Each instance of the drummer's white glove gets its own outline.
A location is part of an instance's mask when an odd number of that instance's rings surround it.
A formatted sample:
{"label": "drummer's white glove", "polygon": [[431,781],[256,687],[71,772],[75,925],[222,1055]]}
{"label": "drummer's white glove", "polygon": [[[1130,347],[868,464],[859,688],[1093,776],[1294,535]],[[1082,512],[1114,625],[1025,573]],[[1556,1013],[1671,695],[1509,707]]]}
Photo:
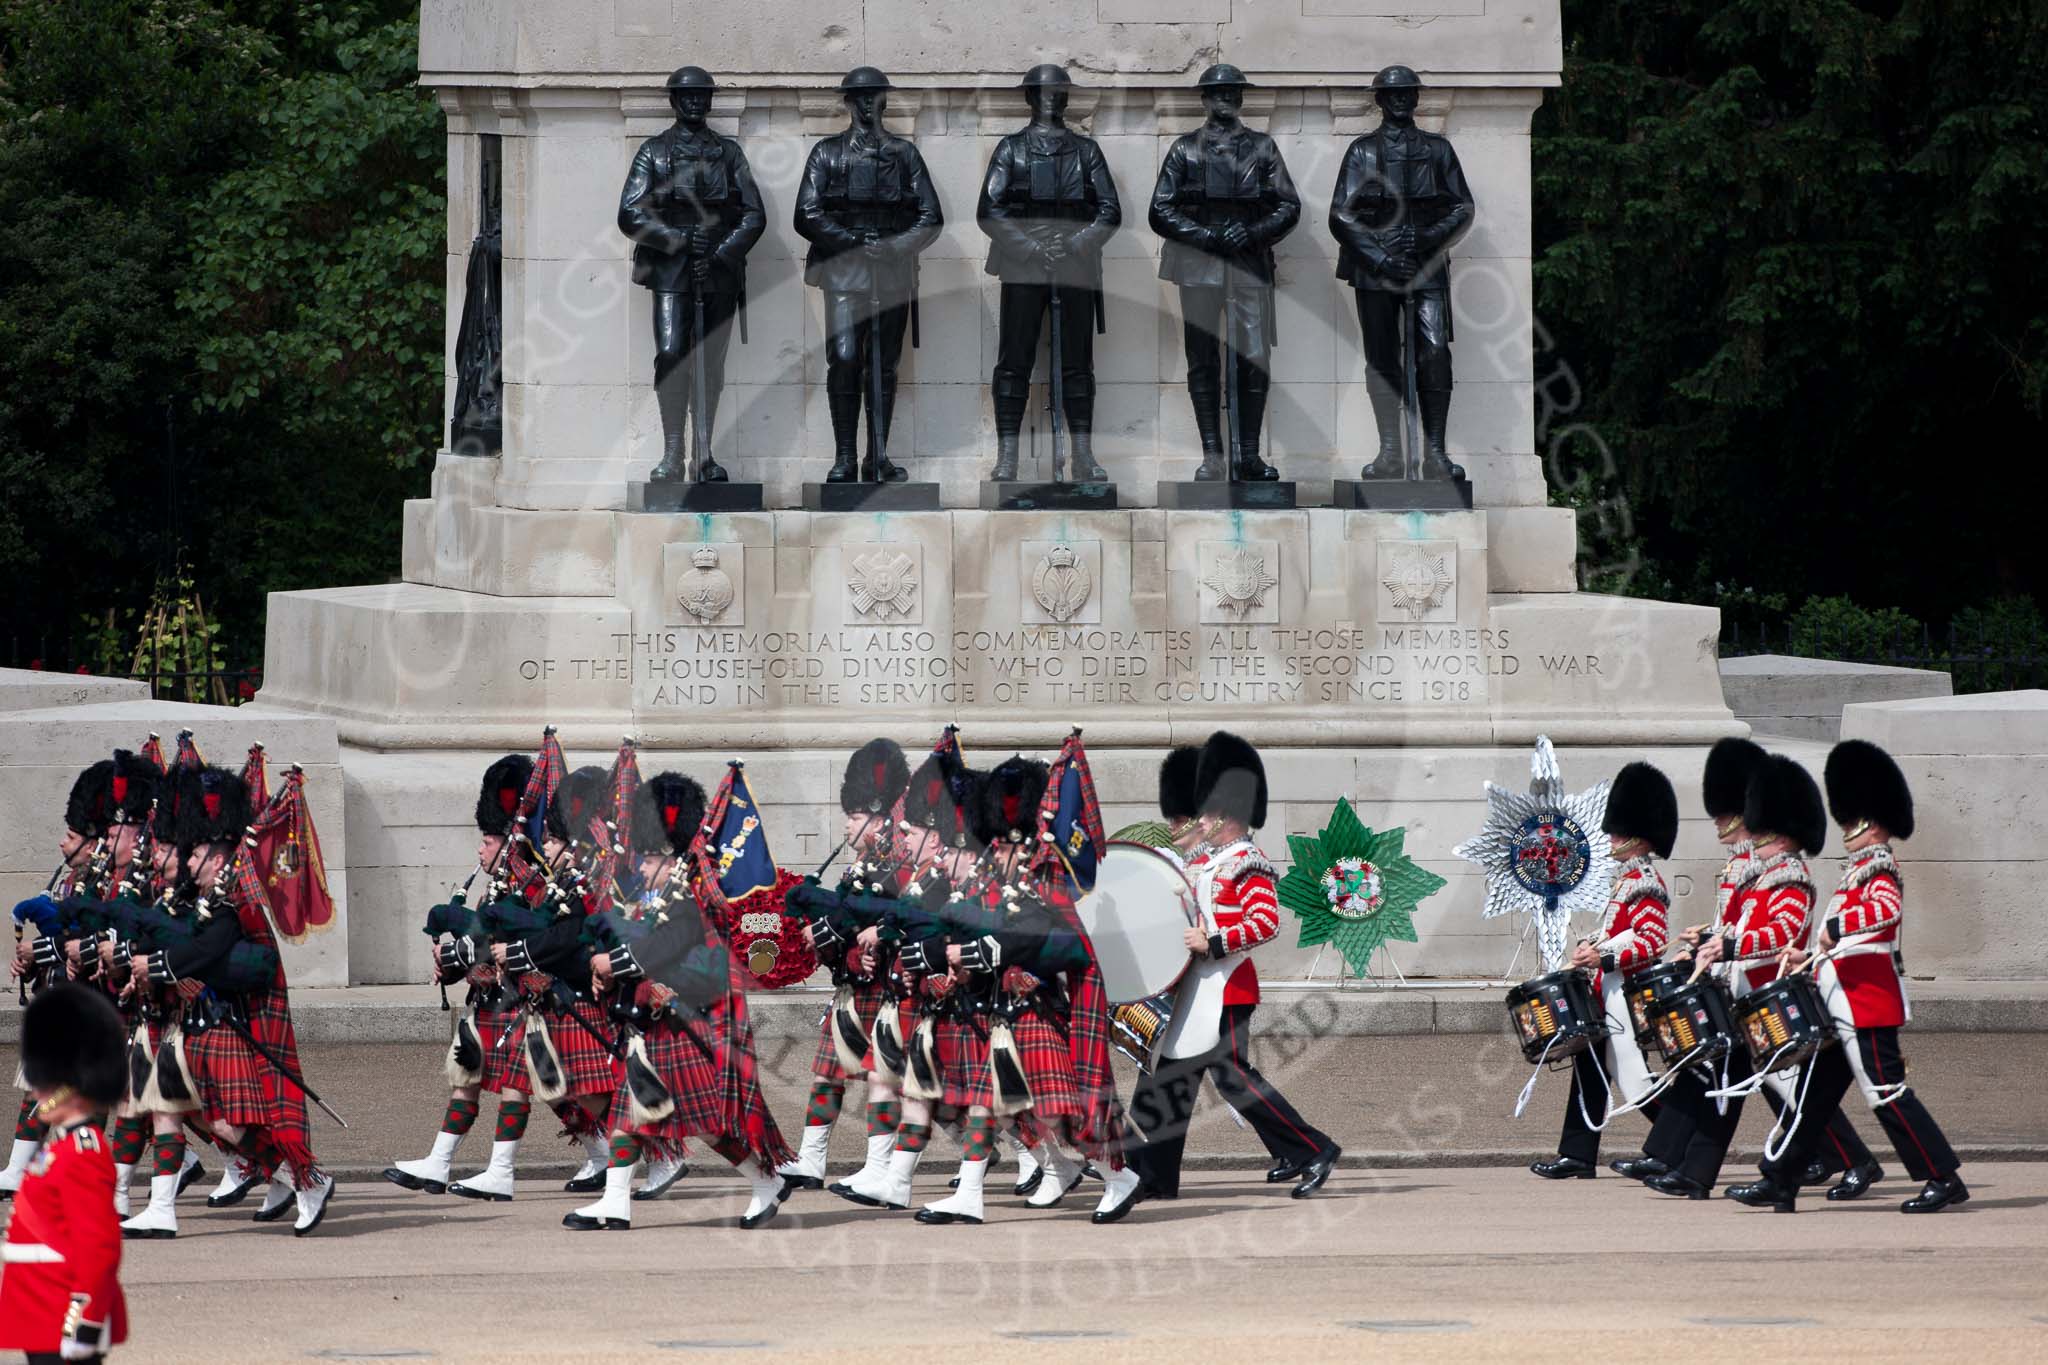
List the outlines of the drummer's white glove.
{"label": "drummer's white glove", "polygon": [[1000,943],[992,936],[982,936],[961,946],[960,964],[969,969],[993,974],[1000,969],[1002,956]]}

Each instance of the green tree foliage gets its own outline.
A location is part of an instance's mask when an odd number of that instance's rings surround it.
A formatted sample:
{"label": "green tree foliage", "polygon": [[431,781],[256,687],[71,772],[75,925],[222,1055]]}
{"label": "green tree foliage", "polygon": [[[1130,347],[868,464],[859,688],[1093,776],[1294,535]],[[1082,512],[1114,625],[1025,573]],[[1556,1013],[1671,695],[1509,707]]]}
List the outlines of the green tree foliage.
{"label": "green tree foliage", "polygon": [[413,84],[417,7],[380,0],[308,5],[275,0],[0,0],[0,486],[0,566],[14,590],[0,601],[0,646],[20,659],[92,648],[78,621],[142,602],[182,548],[206,600],[219,608],[230,662],[253,663],[261,642],[262,592],[275,588],[388,578],[397,570],[399,500],[419,486],[438,422],[442,203],[439,111]]}
{"label": "green tree foliage", "polygon": [[2038,594],[2044,584],[2027,505],[2007,483],[2044,446],[2043,395],[2048,383],[2048,304],[2040,287],[2048,246],[2048,10],[2007,0],[1565,0],[1567,73],[1534,123],[1537,315],[1583,399],[1551,471],[1581,505],[1595,489],[1627,515],[1591,525],[1595,563],[1629,565],[1635,549],[1649,561],[1633,586],[1714,601],[1729,583],[1757,593],[1846,593],[1939,618],[1997,586]]}

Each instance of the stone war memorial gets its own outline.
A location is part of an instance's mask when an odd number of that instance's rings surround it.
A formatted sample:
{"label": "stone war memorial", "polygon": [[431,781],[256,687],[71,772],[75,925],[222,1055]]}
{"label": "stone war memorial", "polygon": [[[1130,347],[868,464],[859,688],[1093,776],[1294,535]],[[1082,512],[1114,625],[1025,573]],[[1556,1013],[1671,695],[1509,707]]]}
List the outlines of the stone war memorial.
{"label": "stone war memorial", "polygon": [[[1547,504],[1531,311],[1529,119],[1561,68],[1559,17],[1550,3],[1258,6],[1163,0],[1026,3],[976,15],[919,3],[755,5],[747,23],[665,0],[603,4],[425,4],[419,64],[448,117],[448,395],[462,398],[470,246],[485,222],[501,225],[502,433],[495,453],[442,452],[428,498],[406,504],[402,582],[272,594],[261,708],[331,720],[348,789],[349,981],[413,980],[413,907],[435,900],[467,847],[464,793],[482,762],[556,725],[572,755],[603,756],[624,734],[706,780],[742,756],[782,861],[802,868],[831,849],[836,773],[846,751],[881,733],[917,752],[951,722],[972,762],[1052,749],[1083,726],[1112,825],[1146,813],[1165,748],[1232,727],[1264,749],[1276,796],[1266,844],[1278,855],[1346,795],[1371,827],[1406,825],[1411,849],[1450,881],[1400,965],[1410,975],[1490,978],[1511,961],[1516,924],[1478,918],[1482,879],[1450,851],[1478,820],[1482,780],[1515,781],[1540,733],[1584,784],[1649,754],[1685,788],[1713,740],[1742,731],[1722,695],[1714,609],[1577,591],[1574,512]],[[1299,207],[1171,194],[1179,141],[1215,118],[1203,76],[1220,57],[1243,83],[1225,101]],[[1409,136],[1428,135],[1438,204],[1377,232],[1390,97]],[[865,127],[902,158],[883,167],[885,207],[862,207],[828,161]],[[1691,923],[1704,917],[1719,851],[1689,802],[1677,865]],[[1021,248],[1050,226],[1080,240],[1031,285]],[[1088,167],[1030,201],[1032,145]],[[658,157],[696,177],[663,218],[645,169]],[[822,260],[821,234],[868,232],[887,241]],[[1234,254],[1223,235],[1277,218],[1285,233]],[[1314,955],[1274,942],[1269,971],[1300,976]],[[1057,102],[1024,80],[1055,57]],[[1218,233],[1212,253],[1170,232]],[[1238,478],[1246,457],[1278,479]]]}

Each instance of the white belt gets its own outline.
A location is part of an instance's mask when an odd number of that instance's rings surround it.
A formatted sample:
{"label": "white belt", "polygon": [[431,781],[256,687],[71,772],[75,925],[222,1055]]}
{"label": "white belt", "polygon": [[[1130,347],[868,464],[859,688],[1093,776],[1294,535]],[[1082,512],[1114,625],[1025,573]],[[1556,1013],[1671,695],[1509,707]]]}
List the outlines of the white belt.
{"label": "white belt", "polygon": [[55,1249],[45,1244],[8,1242],[0,1245],[0,1262],[12,1264],[63,1264],[66,1258]]}

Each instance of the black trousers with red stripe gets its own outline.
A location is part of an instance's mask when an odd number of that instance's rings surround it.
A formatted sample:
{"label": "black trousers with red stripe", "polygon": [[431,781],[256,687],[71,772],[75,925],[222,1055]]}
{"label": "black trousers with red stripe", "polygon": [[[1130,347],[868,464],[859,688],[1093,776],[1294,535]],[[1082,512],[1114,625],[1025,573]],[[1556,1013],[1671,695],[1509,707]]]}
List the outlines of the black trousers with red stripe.
{"label": "black trousers with red stripe", "polygon": [[[1688,1149],[1697,1130],[1693,1115],[1714,1105],[1703,1093],[1708,1088],[1695,1071],[1689,1070],[1674,1081],[1644,1143],[1643,1153],[1676,1171],[1685,1163]],[[1875,1158],[1837,1102],[1823,1125],[1817,1152],[1827,1175],[1839,1175],[1854,1166],[1873,1163]],[[1730,1123],[1711,1166],[1715,1175],[1736,1128]],[[1782,1112],[1784,1105],[1774,1089],[1766,1087],[1761,1092],[1775,1115]],[[1703,1169],[1710,1149],[1702,1149],[1695,1169]],[[1811,1111],[1814,1101],[1810,1090],[1806,1107]],[[1739,1119],[1739,1111],[1730,1116]]]}
{"label": "black trousers with red stripe", "polygon": [[[1877,1107],[1874,1112],[1912,1179],[1923,1181],[1949,1178],[1959,1169],[1959,1158],[1917,1094],[1909,1090],[1895,1100]],[[1801,1120],[1779,1161],[1762,1163],[1764,1174],[1781,1183],[1795,1184],[1817,1145],[1822,1144],[1824,1121],[1815,1117],[1836,1110],[1856,1079],[1843,1047],[1833,1047],[1819,1054]],[[1855,1043],[1865,1073],[1880,1086],[1902,1082],[1906,1075],[1896,1027],[1857,1029]]]}
{"label": "black trousers with red stripe", "polygon": [[1177,1196],[1187,1130],[1202,1077],[1207,1074],[1224,1100],[1249,1123],[1274,1158],[1304,1163],[1333,1145],[1329,1137],[1308,1123],[1249,1060],[1249,1020],[1256,1006],[1238,1005],[1224,1008],[1219,1046],[1203,1056],[1160,1062],[1156,1069],[1140,1078],[1127,1113],[1142,1135],[1144,1141],[1126,1149],[1126,1159],[1152,1193],[1168,1198]]}

